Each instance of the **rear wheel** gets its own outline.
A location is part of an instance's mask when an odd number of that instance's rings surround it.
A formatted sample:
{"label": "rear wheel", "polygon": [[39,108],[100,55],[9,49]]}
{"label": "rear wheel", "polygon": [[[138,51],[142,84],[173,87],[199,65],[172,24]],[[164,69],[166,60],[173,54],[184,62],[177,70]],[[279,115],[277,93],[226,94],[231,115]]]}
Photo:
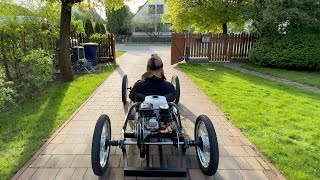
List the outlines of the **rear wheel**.
{"label": "rear wheel", "polygon": [[175,89],[175,98],[174,103],[178,104],[180,99],[180,84],[178,76],[176,76],[174,75],[171,80],[171,82],[173,85]]}
{"label": "rear wheel", "polygon": [[124,75],[122,79],[122,100],[123,104],[126,104],[127,102],[128,86],[128,82],[127,75]]}
{"label": "rear wheel", "polygon": [[101,115],[98,120],[96,124],[93,136],[92,145],[91,156],[92,168],[94,173],[98,176],[99,176],[103,175],[106,170],[108,166],[108,162],[110,153],[110,146],[106,146],[106,144],[111,138],[111,126],[109,117],[106,115]]}
{"label": "rear wheel", "polygon": [[211,176],[215,174],[218,168],[219,160],[219,154],[218,143],[216,134],[215,130],[211,121],[208,117],[204,115],[200,115],[197,119],[196,121],[195,130],[195,140],[199,142],[199,144],[196,148],[196,152],[198,161],[200,168],[205,175]]}

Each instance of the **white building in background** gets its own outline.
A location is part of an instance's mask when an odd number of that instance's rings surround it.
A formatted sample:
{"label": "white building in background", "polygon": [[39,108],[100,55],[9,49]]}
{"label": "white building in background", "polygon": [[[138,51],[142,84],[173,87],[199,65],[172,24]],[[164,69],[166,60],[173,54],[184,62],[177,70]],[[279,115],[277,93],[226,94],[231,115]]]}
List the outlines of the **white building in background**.
{"label": "white building in background", "polygon": [[162,22],[162,15],[167,12],[168,12],[168,8],[167,6],[163,1],[159,0],[155,0],[151,1],[147,1],[144,5],[140,6],[138,11],[137,11],[132,19],[133,32],[132,35],[135,36],[147,36],[145,37],[152,35],[152,36],[165,37],[171,36],[170,27],[170,22],[166,21],[167,22]]}

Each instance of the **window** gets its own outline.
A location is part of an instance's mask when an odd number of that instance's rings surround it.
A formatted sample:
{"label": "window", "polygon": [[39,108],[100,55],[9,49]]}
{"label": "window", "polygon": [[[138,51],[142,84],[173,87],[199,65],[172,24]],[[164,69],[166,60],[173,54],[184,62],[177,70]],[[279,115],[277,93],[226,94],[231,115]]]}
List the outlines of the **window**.
{"label": "window", "polygon": [[155,14],[155,5],[149,5],[149,14]]}
{"label": "window", "polygon": [[157,5],[157,14],[163,14],[164,10],[163,11],[164,6],[162,5]]}
{"label": "window", "polygon": [[171,24],[169,23],[165,23],[164,26],[163,30],[164,28],[164,32],[170,32],[170,28]]}

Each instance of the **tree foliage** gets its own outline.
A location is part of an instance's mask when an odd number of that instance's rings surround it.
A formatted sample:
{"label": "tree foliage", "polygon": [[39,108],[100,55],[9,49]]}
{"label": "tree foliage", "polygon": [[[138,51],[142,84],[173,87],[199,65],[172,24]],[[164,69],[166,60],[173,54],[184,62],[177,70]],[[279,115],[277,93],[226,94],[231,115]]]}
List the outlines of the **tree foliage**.
{"label": "tree foliage", "polygon": [[93,34],[94,32],[93,26],[91,20],[90,19],[86,19],[85,22],[84,29],[85,27],[85,33],[89,36]]}
{"label": "tree foliage", "polygon": [[127,34],[129,33],[131,28],[130,27],[131,23],[132,15],[130,11],[128,6],[126,6],[114,11],[107,11],[107,29],[109,32],[121,35]]}
{"label": "tree foliage", "polygon": [[100,22],[96,22],[94,28],[94,32],[100,34],[101,32]]}
{"label": "tree foliage", "polygon": [[318,0],[306,0],[302,1],[294,0],[281,0],[273,1],[255,1],[252,5],[248,14],[253,21],[253,23],[260,34],[260,37],[253,47],[248,57],[254,62],[263,65],[273,66],[283,68],[308,69],[320,69],[320,53],[319,49],[320,43],[319,39],[320,35],[320,4]]}
{"label": "tree foliage", "polygon": [[148,36],[153,37],[159,37],[163,31],[164,29],[164,25],[161,20],[161,16],[157,14],[152,15],[148,14],[149,15],[144,16],[144,19],[133,20],[132,23],[132,27],[134,28],[135,32],[143,32],[147,34]]}
{"label": "tree foliage", "polygon": [[106,34],[106,30],[104,24],[102,23],[100,23],[100,30],[101,34]]}
{"label": "tree foliage", "polygon": [[280,33],[294,33],[298,31],[303,32],[320,33],[320,4],[319,0],[302,0],[304,1],[296,0],[257,0],[250,3],[249,10],[246,14],[247,18],[252,20],[253,24],[260,34],[264,34],[273,33],[275,34]]}
{"label": "tree foliage", "polygon": [[199,1],[189,0],[165,0],[166,4],[168,5],[169,13],[164,14],[163,18],[168,21],[172,23],[171,30],[181,31],[191,29],[193,29],[197,32],[208,32],[221,33],[223,29],[223,24],[227,23],[233,26],[243,26],[246,20],[244,16],[249,0],[203,0]]}

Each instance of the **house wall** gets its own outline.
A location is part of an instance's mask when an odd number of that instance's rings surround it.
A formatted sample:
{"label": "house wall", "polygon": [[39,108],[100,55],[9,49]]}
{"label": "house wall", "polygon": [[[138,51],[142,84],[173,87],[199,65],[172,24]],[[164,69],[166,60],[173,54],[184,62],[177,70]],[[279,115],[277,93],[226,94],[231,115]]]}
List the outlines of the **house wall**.
{"label": "house wall", "polygon": [[[147,1],[137,12],[132,19],[133,26],[134,24],[138,24],[140,22],[148,22],[151,16],[149,13],[149,5],[155,5],[155,12],[154,16],[157,18],[162,19],[162,15],[168,12],[168,8],[166,4],[161,0],[155,0],[151,1]],[[146,33],[144,32],[138,32],[134,30],[132,34],[135,37],[146,37],[150,36]],[[159,37],[169,37],[171,36],[171,32],[160,32],[159,35]],[[157,13],[157,5],[163,5],[163,14],[158,14]],[[170,23],[169,21],[165,21],[166,24]],[[171,26],[169,25],[164,25],[168,27],[167,28]]]}
{"label": "house wall", "polygon": [[[154,0],[150,2],[148,1],[146,2],[141,9],[137,11],[137,12],[134,16],[132,20],[133,21],[137,21],[144,20],[148,15],[149,5],[164,5],[164,13],[168,12],[168,8],[166,4],[163,1],[159,0]],[[157,12],[157,9],[154,10]],[[165,22],[168,23],[169,23],[169,21]]]}

